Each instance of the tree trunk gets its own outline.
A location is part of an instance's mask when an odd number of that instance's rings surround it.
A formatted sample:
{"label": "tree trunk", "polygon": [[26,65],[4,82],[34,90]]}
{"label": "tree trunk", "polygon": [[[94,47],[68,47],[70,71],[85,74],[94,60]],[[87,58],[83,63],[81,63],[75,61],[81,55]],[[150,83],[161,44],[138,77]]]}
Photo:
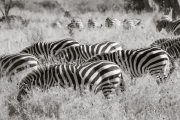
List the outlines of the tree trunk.
{"label": "tree trunk", "polygon": [[180,17],[179,13],[180,15],[180,0],[169,0],[169,2],[171,5],[173,9],[172,14],[172,16],[173,20],[177,20],[178,17]]}

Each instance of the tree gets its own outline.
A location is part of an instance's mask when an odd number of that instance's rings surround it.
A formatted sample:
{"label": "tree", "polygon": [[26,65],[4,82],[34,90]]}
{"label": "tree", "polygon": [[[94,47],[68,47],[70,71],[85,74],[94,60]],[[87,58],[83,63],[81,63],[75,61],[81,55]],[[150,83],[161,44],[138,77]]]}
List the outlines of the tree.
{"label": "tree", "polygon": [[8,14],[12,6],[12,0],[0,0],[0,10],[2,14],[5,19],[6,21],[8,17]]}

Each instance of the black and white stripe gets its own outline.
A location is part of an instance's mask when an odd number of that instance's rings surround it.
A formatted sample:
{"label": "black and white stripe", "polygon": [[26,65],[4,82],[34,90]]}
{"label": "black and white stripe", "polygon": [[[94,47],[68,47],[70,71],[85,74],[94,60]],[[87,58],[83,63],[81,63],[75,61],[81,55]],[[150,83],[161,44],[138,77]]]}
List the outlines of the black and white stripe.
{"label": "black and white stripe", "polygon": [[90,62],[100,60],[108,60],[114,62],[120,66],[120,68],[129,74],[130,74],[131,78],[141,77],[142,76],[147,73],[150,73],[152,76],[157,77],[157,82],[158,84],[170,76],[170,75],[173,71],[175,66],[173,61],[166,51],[163,50],[159,48],[142,48],[144,49],[130,50],[125,50],[117,51],[113,53],[103,53],[99,55],[97,55],[88,60],[87,62]]}
{"label": "black and white stripe", "polygon": [[82,20],[79,18],[74,18],[72,19],[70,24],[68,24],[68,28],[69,30],[72,29],[77,29],[81,30],[85,28],[84,27]]}
{"label": "black and white stripe", "polygon": [[178,42],[180,42],[180,38],[175,38],[170,40],[169,40],[165,42],[162,44],[161,45],[161,49],[165,50],[166,52],[168,48],[169,48]]}
{"label": "black and white stripe", "polygon": [[180,20],[174,21],[160,20],[161,21],[157,21],[156,29],[160,32],[162,29],[165,29],[167,32],[168,33],[172,32],[173,34],[178,35],[176,32],[176,29],[177,31],[180,27]]}
{"label": "black and white stripe", "polygon": [[170,47],[167,48],[167,52],[169,53],[172,58],[176,60],[180,58],[180,41],[178,42],[177,42]]}
{"label": "black and white stripe", "polygon": [[141,24],[141,20],[139,19],[128,19],[130,20],[126,19],[123,21],[123,28],[127,30],[135,28],[135,27],[140,25]]}
{"label": "black and white stripe", "polygon": [[121,21],[115,18],[107,17],[105,21],[105,26],[109,28],[115,27],[119,27],[121,25]]}
{"label": "black and white stripe", "polygon": [[56,52],[58,52],[63,49],[69,47],[75,46],[79,46],[79,43],[77,42],[74,41],[76,40],[69,38],[65,39],[63,39],[58,41],[50,42],[39,42],[32,45],[28,47],[27,47],[20,52],[21,53],[28,53],[33,55],[37,57],[37,58],[47,62],[51,57],[55,55]]}
{"label": "black and white stripe", "polygon": [[23,79],[20,84],[19,89],[18,98],[17,96],[18,101],[21,101],[21,95],[26,95],[28,90],[29,91],[32,87],[33,86],[38,86],[42,89],[45,90],[56,85],[58,85],[64,88],[68,87],[72,87],[76,90],[77,89],[84,90],[86,86],[91,92],[92,90],[95,94],[97,93],[101,90],[106,98],[108,98],[113,91],[118,87],[120,87],[122,92],[123,90],[124,92],[124,82],[122,76],[121,70],[118,65],[112,62],[108,61],[97,61],[99,62],[94,61],[96,62],[91,62],[81,65],[70,65],[66,64],[60,65],[55,65],[38,68],[38,69],[33,71],[30,73],[25,77]]}
{"label": "black and white stripe", "polygon": [[34,69],[36,69],[39,64],[39,63],[38,59],[34,56],[30,54],[25,54],[20,53],[16,54],[4,55],[0,56],[0,78],[6,76],[10,76],[17,72],[21,71],[27,68],[32,67]]}
{"label": "black and white stripe", "polygon": [[103,25],[99,23],[95,20],[91,18],[91,19],[88,20],[88,28],[101,28],[102,26]]}
{"label": "black and white stripe", "polygon": [[122,47],[116,42],[109,42],[107,41],[105,42],[89,45],[79,45],[81,46],[70,47],[59,52],[56,52],[56,58],[59,58],[61,62],[63,58],[64,61],[65,59],[65,62],[72,63],[82,63],[90,58],[95,55],[98,54],[105,52],[106,53],[113,52],[117,50],[122,50]]}
{"label": "black and white stripe", "polygon": [[154,41],[150,46],[153,47],[159,47],[160,48],[163,43],[172,39],[174,38],[161,38],[159,39]]}

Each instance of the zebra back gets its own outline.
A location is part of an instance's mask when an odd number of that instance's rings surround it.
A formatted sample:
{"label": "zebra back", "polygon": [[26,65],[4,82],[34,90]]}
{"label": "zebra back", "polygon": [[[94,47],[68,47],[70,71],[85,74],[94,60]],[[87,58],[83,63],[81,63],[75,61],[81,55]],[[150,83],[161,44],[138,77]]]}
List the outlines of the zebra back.
{"label": "zebra back", "polygon": [[171,39],[163,43],[162,42],[161,49],[162,49],[166,51],[167,49],[178,42],[180,42],[180,38],[175,38],[173,39],[172,37]]}
{"label": "zebra back", "polygon": [[91,45],[83,45],[72,47],[70,47],[61,51],[58,53],[56,53],[56,58],[60,59],[64,59],[65,61],[66,62],[71,63],[75,62],[76,63],[83,63],[81,62],[85,61],[95,55],[98,54],[105,52],[106,53],[113,52],[118,50],[122,50],[122,48],[118,43],[114,42],[110,42],[106,41],[106,42],[99,43]]}
{"label": "zebra back", "polygon": [[73,46],[79,46],[79,43],[77,42],[74,41],[76,40],[69,38],[65,38],[67,39],[58,40],[60,41],[48,42],[39,42],[27,47],[20,52],[21,53],[26,53],[31,54],[35,56],[39,59],[47,61],[47,60],[55,55],[55,53],[60,51],[65,48]]}
{"label": "zebra back", "polygon": [[153,47],[157,47],[161,48],[161,45],[166,42],[172,40],[176,38],[172,37],[170,38],[161,38],[157,40],[156,40],[149,46]]}

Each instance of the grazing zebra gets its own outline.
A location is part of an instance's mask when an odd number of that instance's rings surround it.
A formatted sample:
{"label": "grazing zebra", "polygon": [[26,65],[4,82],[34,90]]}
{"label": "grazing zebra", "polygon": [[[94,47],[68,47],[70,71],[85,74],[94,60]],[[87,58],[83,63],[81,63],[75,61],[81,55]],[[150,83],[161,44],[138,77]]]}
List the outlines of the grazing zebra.
{"label": "grazing zebra", "polygon": [[167,33],[171,32],[175,35],[178,35],[176,33],[176,29],[177,31],[180,27],[180,20],[174,21],[160,20],[161,21],[157,21],[157,25],[156,28],[159,32],[164,28],[167,32]]}
{"label": "grazing zebra", "polygon": [[64,17],[71,18],[71,15],[69,11],[67,9],[64,13]]}
{"label": "grazing zebra", "polygon": [[91,19],[88,20],[88,28],[101,28],[102,26],[102,24],[100,24],[95,20],[91,18]]}
{"label": "grazing zebra", "polygon": [[63,88],[69,87],[73,87],[76,91],[76,89],[84,90],[86,86],[91,92],[92,90],[95,94],[97,93],[101,90],[106,98],[109,98],[111,93],[118,87],[120,87],[122,92],[125,89],[124,84],[123,78],[120,67],[119,66],[112,62],[108,61],[97,61],[99,62],[94,61],[96,62],[91,62],[81,65],[70,65],[66,64],[60,65],[54,65],[42,67],[40,67],[36,70],[35,70],[30,73],[25,77],[23,79],[20,83],[18,97],[17,96],[18,101],[21,101],[21,95],[26,95],[28,90],[29,91],[32,87],[33,86],[39,86],[41,89],[46,90],[51,87],[59,85]]}
{"label": "grazing zebra", "polygon": [[10,78],[12,74],[13,75],[17,72],[24,70],[26,68],[31,67],[35,69],[36,69],[39,63],[38,59],[34,56],[30,54],[26,54],[18,53],[19,54],[4,55],[0,56],[0,78],[6,76],[10,76]]}
{"label": "grazing zebra", "polygon": [[63,49],[68,47],[75,46],[79,46],[79,43],[77,42],[74,41],[76,40],[69,38],[65,39],[63,39],[58,41],[50,42],[39,42],[32,45],[28,47],[27,47],[20,52],[21,53],[27,53],[31,54],[35,56],[43,61],[45,60],[47,62],[51,56],[54,56],[56,51],[57,52],[58,52]]}
{"label": "grazing zebra", "polygon": [[157,77],[157,84],[160,84],[161,81],[170,76],[173,71],[175,66],[173,61],[167,52],[159,48],[153,48],[149,47],[151,48],[146,48],[134,50],[126,50],[116,51],[112,53],[104,53],[97,55],[96,55],[85,62],[89,62],[101,60],[108,60],[114,62],[118,65],[119,65],[121,69],[129,74],[130,74],[131,78],[133,78],[140,77],[149,72],[152,76]]}
{"label": "grazing zebra", "polygon": [[[122,47],[116,42],[109,42],[108,41],[104,42],[90,45],[83,45],[72,47],[67,48],[59,52],[56,52],[55,54],[55,58],[57,58],[61,63],[65,62],[71,63],[75,63],[74,62],[79,64],[82,63],[87,60],[93,56],[97,54],[99,54],[103,52],[107,53],[109,52],[113,52],[117,50],[122,50]],[[64,61],[62,62],[62,60],[66,60]]]}
{"label": "grazing zebra", "polygon": [[176,59],[180,58],[180,41],[178,42],[177,42],[170,47],[167,48],[167,52],[169,53],[172,58],[176,60]]}
{"label": "grazing zebra", "polygon": [[105,26],[109,28],[115,27],[119,27],[121,25],[121,21],[117,19],[113,18],[107,17],[105,21]]}
{"label": "grazing zebra", "polygon": [[141,20],[139,19],[133,19],[129,20],[125,19],[123,22],[123,28],[127,30],[131,29],[141,24]]}

